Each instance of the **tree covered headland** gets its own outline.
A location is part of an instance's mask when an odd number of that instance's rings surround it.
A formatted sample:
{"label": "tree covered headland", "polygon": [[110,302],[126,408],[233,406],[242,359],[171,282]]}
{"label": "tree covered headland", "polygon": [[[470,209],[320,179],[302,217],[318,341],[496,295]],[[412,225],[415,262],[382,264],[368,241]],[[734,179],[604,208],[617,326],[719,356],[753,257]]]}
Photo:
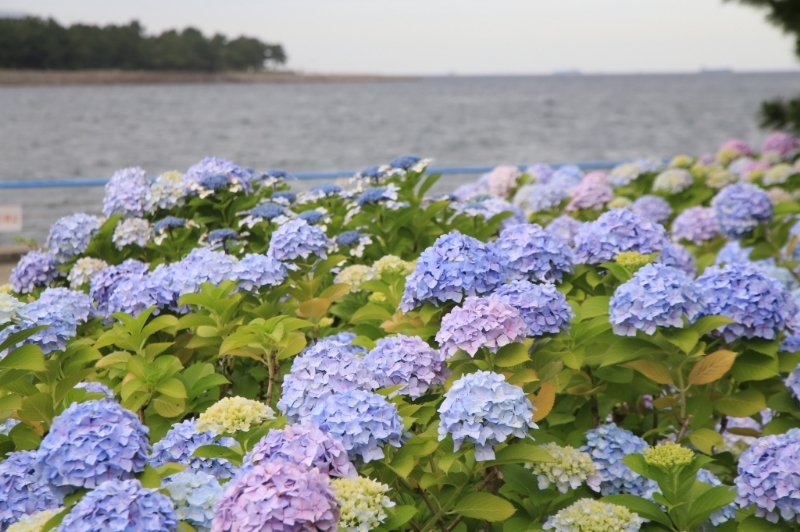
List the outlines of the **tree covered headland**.
{"label": "tree covered headland", "polygon": [[286,55],[281,45],[264,43],[257,39],[242,36],[231,40],[219,33],[209,38],[194,28],[187,28],[181,31],[170,30],[154,36],[145,35],[143,27],[136,20],[124,26],[110,25],[103,27],[80,24],[64,27],[54,20],[29,17],[18,19],[0,19],[0,68],[13,69],[41,69],[64,70],[98,69],[188,71],[218,72],[223,71],[259,70],[286,62]]}

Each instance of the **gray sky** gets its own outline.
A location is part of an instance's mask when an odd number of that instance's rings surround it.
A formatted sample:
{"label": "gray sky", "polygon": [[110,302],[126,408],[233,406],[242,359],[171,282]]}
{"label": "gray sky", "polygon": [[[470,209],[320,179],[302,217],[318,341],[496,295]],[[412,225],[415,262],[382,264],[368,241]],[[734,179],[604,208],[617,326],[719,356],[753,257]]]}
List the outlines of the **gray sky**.
{"label": "gray sky", "polygon": [[793,57],[793,40],[765,22],[763,13],[750,7],[715,0],[203,0],[0,0],[0,10],[55,17],[60,23],[123,23],[136,18],[151,32],[192,25],[206,33],[221,32],[230,36],[245,34],[285,45],[292,69],[313,72],[425,74],[524,74],[576,69],[589,73],[666,72],[696,71],[701,68],[732,68],[736,70],[797,70],[800,65]]}

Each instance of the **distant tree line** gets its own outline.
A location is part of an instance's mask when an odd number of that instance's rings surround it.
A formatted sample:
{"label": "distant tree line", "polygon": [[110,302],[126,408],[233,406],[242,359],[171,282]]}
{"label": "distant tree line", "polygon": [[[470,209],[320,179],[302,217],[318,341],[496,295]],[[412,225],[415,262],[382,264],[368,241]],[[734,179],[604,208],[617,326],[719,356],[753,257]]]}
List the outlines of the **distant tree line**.
{"label": "distant tree line", "polygon": [[253,38],[241,37],[231,40],[220,34],[208,38],[195,28],[187,28],[182,31],[169,30],[155,36],[146,36],[143,27],[136,21],[121,26],[111,25],[103,27],[80,24],[63,27],[54,20],[29,17],[0,19],[0,68],[13,69],[44,69],[63,70],[98,69],[189,71],[217,72],[222,71],[258,70],[285,63],[287,58],[281,44],[268,44]]}

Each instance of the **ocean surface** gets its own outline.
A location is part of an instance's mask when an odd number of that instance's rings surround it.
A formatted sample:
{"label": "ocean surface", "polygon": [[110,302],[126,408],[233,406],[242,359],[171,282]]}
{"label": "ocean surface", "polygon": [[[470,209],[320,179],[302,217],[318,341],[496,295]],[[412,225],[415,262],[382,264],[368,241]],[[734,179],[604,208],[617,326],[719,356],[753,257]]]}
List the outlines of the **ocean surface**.
{"label": "ocean surface", "polygon": [[[738,136],[757,145],[765,133],[758,130],[756,115],[761,100],[800,93],[800,73],[610,76],[470,77],[419,78],[406,81],[268,84],[223,84],[0,87],[0,181],[110,176],[116,168],[139,165],[155,176],[166,170],[184,170],[207,154],[227,158],[241,165],[258,169],[281,168],[289,171],[356,170],[408,153],[434,158],[433,166],[514,164],[616,160],[710,152],[727,139]],[[102,187],[0,190],[0,204],[23,204],[24,237],[43,241],[50,224],[60,216],[79,211],[100,213]],[[479,176],[453,176],[437,185],[443,191]],[[11,235],[0,233],[0,245],[11,244]],[[297,189],[313,184],[301,182]]]}

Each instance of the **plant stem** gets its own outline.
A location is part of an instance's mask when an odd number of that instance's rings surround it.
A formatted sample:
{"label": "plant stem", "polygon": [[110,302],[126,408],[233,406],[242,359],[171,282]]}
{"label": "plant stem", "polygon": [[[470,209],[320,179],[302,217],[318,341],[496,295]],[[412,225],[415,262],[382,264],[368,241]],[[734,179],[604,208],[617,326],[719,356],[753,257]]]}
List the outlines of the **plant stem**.
{"label": "plant stem", "polygon": [[[451,506],[457,501],[459,497],[466,487],[467,483],[465,483],[458,487],[448,501],[430,518],[422,528],[420,532],[428,532],[432,531],[435,524],[449,511]],[[475,471],[476,464],[474,464],[470,470],[467,478],[471,478]]]}
{"label": "plant stem", "polygon": [[267,395],[266,400],[267,406],[271,406],[273,396],[273,392],[275,380],[275,369],[273,360],[274,356],[273,352],[271,350],[267,355],[267,363],[269,375],[269,380],[267,390]]}

